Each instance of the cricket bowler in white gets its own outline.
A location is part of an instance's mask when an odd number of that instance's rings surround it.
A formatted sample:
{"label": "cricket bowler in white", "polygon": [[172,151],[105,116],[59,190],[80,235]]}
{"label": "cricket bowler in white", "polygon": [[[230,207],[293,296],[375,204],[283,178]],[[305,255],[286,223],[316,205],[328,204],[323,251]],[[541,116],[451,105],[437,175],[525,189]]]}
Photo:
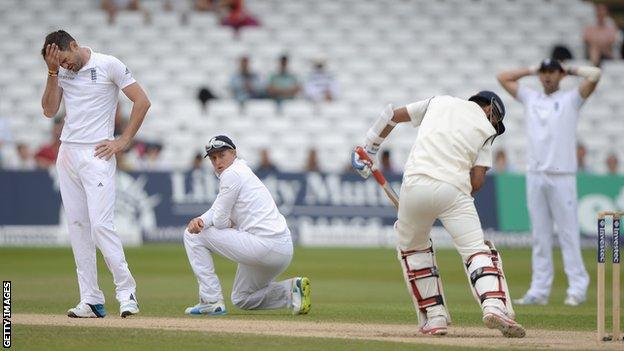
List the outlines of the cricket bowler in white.
{"label": "cricket bowler in white", "polygon": [[[523,297],[514,301],[517,304],[532,304],[543,305],[547,303],[551,290],[554,274],[552,253],[554,226],[556,226],[564,264],[564,268],[568,281],[568,288],[564,304],[571,306],[578,306],[586,300],[586,294],[590,279],[583,263],[580,246],[580,232],[578,220],[576,174],[578,166],[576,152],[577,143],[576,134],[580,108],[595,89],[601,76],[601,70],[596,67],[587,66],[564,68],[558,61],[546,59],[538,66],[516,69],[499,73],[497,78],[501,85],[517,100],[523,104],[528,142],[528,168],[526,176],[527,190],[527,204],[531,225],[533,242],[532,253],[532,281],[529,289]],[[559,83],[567,75],[575,75],[584,78],[577,88],[567,90],[560,90]],[[541,92],[519,84],[517,80],[530,75],[538,75],[543,88]]]}
{"label": "cricket bowler in white", "polygon": [[369,176],[372,168],[376,168],[376,156],[381,144],[397,123],[411,122],[419,131],[406,163],[400,195],[397,221],[394,226],[398,236],[398,253],[407,286],[418,314],[420,331],[424,334],[445,335],[451,320],[444,296],[439,270],[436,263],[430,232],[435,219],[439,219],[451,236],[455,246],[462,258],[472,291],[483,312],[483,322],[488,328],[500,330],[505,337],[524,337],[525,329],[516,323],[500,255],[491,243],[484,241],[484,236],[472,195],[479,190],[485,180],[485,173],[492,165],[492,143],[496,137],[504,132],[503,120],[505,113],[503,102],[494,92],[482,91],[466,100],[449,96],[437,96],[396,109],[388,106],[367,133],[364,147],[373,162],[368,164],[352,154],[353,167],[365,178]]}
{"label": "cricket bowler in white", "polygon": [[288,267],[294,254],[290,230],[284,217],[279,211],[270,193],[266,187],[247,165],[245,161],[237,158],[237,150],[231,139],[222,134],[211,139],[205,148],[219,181],[219,193],[209,210],[199,217],[192,219],[184,233],[184,244],[190,264],[199,284],[199,303],[186,309],[185,313],[191,315],[222,315],[226,313],[220,282],[215,272],[212,255],[218,254],[238,263],[231,296],[232,303],[241,309],[252,310],[290,308],[294,314],[307,314],[311,308],[310,297],[310,280],[306,277],[297,277],[277,282],[273,280]]}
{"label": "cricket bowler in white", "polygon": [[[75,261],[81,301],[67,312],[68,316],[82,318],[105,317],[104,296],[98,285],[96,259],[96,246],[100,250],[112,275],[116,289],[116,297],[120,304],[120,316],[124,318],[139,312],[136,294],[136,283],[128,268],[121,241],[115,230],[114,221],[116,153],[127,148],[142,123],[150,104],[146,95],[125,65],[115,57],[95,52],[89,48],[80,46],[72,36],[61,29],[51,33],[46,37],[42,53],[48,68],[48,76],[42,100],[43,111],[46,117],[53,117],[58,111],[62,99],[65,103],[66,115],[61,137],[61,144],[56,164],[63,206],[67,217],[69,237]],[[129,124],[118,140],[113,137],[114,121],[120,89],[133,103]]]}

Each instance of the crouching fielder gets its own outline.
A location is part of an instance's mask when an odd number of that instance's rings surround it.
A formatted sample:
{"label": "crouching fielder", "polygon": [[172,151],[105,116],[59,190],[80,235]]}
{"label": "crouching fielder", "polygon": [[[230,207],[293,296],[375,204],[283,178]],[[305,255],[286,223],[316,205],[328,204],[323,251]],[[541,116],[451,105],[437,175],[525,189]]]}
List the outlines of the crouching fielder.
{"label": "crouching fielder", "polygon": [[215,272],[212,255],[216,253],[238,263],[237,271],[233,286],[231,298],[234,305],[244,310],[291,308],[294,314],[307,314],[310,309],[310,280],[305,277],[297,277],[277,282],[273,280],[287,268],[291,261],[293,253],[293,246],[290,233],[285,219],[278,209],[269,191],[243,160],[237,159],[235,146],[229,137],[221,135],[211,139],[206,147],[206,157],[209,157],[220,182],[218,195],[211,208],[201,216],[191,220],[184,234],[184,243],[190,264],[199,284],[199,304],[186,309],[185,313],[192,315],[221,315],[226,313],[220,282]]}
{"label": "crouching fielder", "polygon": [[[400,195],[398,217],[395,228],[398,234],[398,257],[402,266],[406,283],[418,314],[420,331],[425,334],[445,335],[450,318],[446,303],[430,237],[430,231],[435,220],[439,219],[450,234],[463,260],[473,294],[483,309],[483,321],[488,328],[498,329],[507,337],[524,337],[525,329],[514,321],[514,315],[500,257],[493,245],[485,241],[479,218],[474,205],[472,194],[479,190],[485,179],[485,172],[492,164],[491,148],[494,138],[505,131],[503,123],[505,108],[500,98],[494,92],[482,91],[467,100],[446,96],[438,96],[393,110],[389,105],[367,133],[365,149],[373,161],[381,144],[397,123],[410,122],[420,130],[406,164]],[[376,164],[366,164],[354,156],[353,166],[365,179]]]}

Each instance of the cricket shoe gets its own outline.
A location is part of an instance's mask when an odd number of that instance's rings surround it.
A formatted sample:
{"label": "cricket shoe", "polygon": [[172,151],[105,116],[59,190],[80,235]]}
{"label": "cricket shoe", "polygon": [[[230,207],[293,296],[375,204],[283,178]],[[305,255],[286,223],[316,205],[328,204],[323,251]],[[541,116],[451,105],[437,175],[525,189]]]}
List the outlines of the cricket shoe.
{"label": "cricket shoe", "polygon": [[423,334],[428,335],[447,335],[447,327],[448,325],[446,317],[442,316],[434,316],[427,319],[426,323],[421,327],[419,331]]}
{"label": "cricket shoe", "polygon": [[576,295],[568,295],[565,300],[564,303],[566,305],[575,307],[580,305],[587,300],[586,299],[585,297],[580,297]]}
{"label": "cricket shoe", "polygon": [[292,296],[292,304],[293,314],[306,314],[310,311],[311,307],[311,298],[310,300],[311,287],[309,278],[305,277],[297,277],[293,279],[292,284],[291,292]]}
{"label": "cricket shoe", "polygon": [[68,310],[67,313],[68,317],[75,318],[102,318],[106,316],[106,311],[103,304],[91,304],[80,302],[77,306]]}
{"label": "cricket shoe", "polygon": [[548,303],[548,299],[544,297],[538,297],[527,294],[525,294],[522,298],[513,300],[513,303],[519,305],[545,305]]}
{"label": "cricket shoe", "polygon": [[526,335],[526,331],[520,324],[516,323],[513,319],[509,318],[506,313],[497,307],[492,306],[484,307],[483,314],[483,321],[486,326],[490,329],[498,329],[505,337],[512,338],[522,338]]}
{"label": "cricket shoe", "polygon": [[120,304],[120,315],[123,319],[129,316],[138,314],[139,313],[139,309],[138,304],[136,300],[133,295],[132,293],[129,300],[121,301]]}
{"label": "cricket shoe", "polygon": [[203,303],[201,302],[194,306],[186,308],[185,314],[192,315],[212,315],[210,316],[225,315],[227,312],[223,300],[219,300],[214,302]]}

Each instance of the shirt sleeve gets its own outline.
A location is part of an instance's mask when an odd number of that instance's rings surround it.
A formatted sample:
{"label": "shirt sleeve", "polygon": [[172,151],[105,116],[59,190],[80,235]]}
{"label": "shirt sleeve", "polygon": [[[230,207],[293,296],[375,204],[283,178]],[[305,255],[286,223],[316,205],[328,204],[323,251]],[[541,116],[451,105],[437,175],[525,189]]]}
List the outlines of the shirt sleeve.
{"label": "shirt sleeve", "polygon": [[425,113],[426,113],[430,102],[433,98],[408,104],[406,108],[411,120],[412,124],[416,127],[420,126],[424,117]]}
{"label": "shirt sleeve", "polygon": [[493,139],[488,139],[483,146],[479,151],[476,159],[473,166],[480,166],[490,168],[492,167],[492,147]]}
{"label": "shirt sleeve", "polygon": [[575,89],[570,90],[570,98],[573,105],[574,106],[578,109],[579,108],[583,105],[586,100],[580,94],[579,88]]}
{"label": "shirt sleeve", "polygon": [[109,64],[108,71],[109,76],[112,82],[116,85],[121,89],[123,89],[131,84],[135,83],[136,81],[130,71],[119,59],[113,57]]}
{"label": "shirt sleeve", "polygon": [[522,85],[519,85],[516,96],[516,100],[524,104],[525,103],[530,100],[530,96],[534,93],[534,90]]}
{"label": "shirt sleeve", "polygon": [[199,218],[202,219],[202,220],[204,224],[204,228],[206,228],[212,226],[213,226],[213,217],[214,211],[211,207],[210,209],[200,216]]}
{"label": "shirt sleeve", "polygon": [[230,217],[233,208],[237,200],[242,184],[242,178],[234,171],[228,171],[226,170],[221,177],[219,189],[219,193],[211,208],[212,212],[212,225],[218,229],[230,228],[232,224]]}

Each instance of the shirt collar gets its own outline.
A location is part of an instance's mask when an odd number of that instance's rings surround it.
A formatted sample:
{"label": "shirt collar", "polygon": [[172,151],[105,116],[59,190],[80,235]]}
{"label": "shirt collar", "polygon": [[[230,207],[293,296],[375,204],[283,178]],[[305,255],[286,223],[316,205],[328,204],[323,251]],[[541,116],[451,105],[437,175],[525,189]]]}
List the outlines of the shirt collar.
{"label": "shirt collar", "polygon": [[233,163],[227,168],[222,172],[220,173],[214,172],[218,179],[221,179],[221,175],[231,167],[241,162],[244,164],[246,164],[247,163],[243,160],[236,157]]}
{"label": "shirt collar", "polygon": [[90,54],[90,56],[88,62],[78,71],[81,72],[91,68],[95,67],[95,63],[94,54],[93,50],[89,47],[84,47],[89,50]]}
{"label": "shirt collar", "polygon": [[543,90],[540,92],[542,98],[547,98],[554,97],[560,94],[562,91],[563,90],[559,89],[558,90],[550,94],[546,94]]}

